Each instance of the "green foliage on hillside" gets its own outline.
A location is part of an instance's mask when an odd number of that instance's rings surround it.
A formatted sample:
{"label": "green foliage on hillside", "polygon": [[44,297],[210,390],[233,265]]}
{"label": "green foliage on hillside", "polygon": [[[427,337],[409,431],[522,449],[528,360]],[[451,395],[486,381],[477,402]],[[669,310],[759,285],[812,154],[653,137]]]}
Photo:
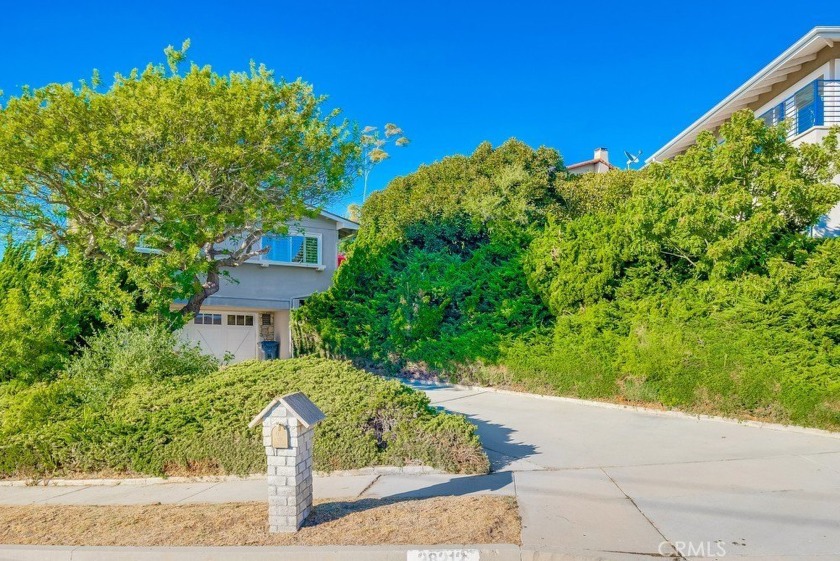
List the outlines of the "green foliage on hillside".
{"label": "green foliage on hillside", "polygon": [[105,267],[91,260],[62,254],[56,245],[49,244],[43,245],[36,240],[19,244],[7,240],[0,264],[0,323],[0,382],[11,380],[26,382],[53,378],[84,339],[105,326],[136,323],[142,321],[142,303],[134,292],[126,285],[124,275],[116,268]]}
{"label": "green foliage on hillside", "polygon": [[521,251],[551,212],[559,212],[563,203],[555,185],[562,162],[557,152],[543,148],[535,151],[520,142],[510,141],[495,150],[483,143],[470,157],[451,157],[394,181],[386,190],[373,194],[364,206],[363,224],[348,260],[339,270],[332,290],[310,298],[299,313],[298,340],[303,346],[323,348],[324,352],[368,361],[384,366],[401,367],[410,362],[423,362],[436,370],[481,359],[497,359],[500,338],[545,322],[549,316],[537,297],[528,291],[522,274]]}
{"label": "green foliage on hillside", "polygon": [[608,398],[685,408],[696,411],[840,429],[840,262],[840,239],[821,243],[802,266],[773,259],[767,275],[750,274],[736,280],[687,281],[667,290],[642,285],[638,280],[626,280],[614,296],[557,318],[554,328],[526,341],[515,341],[503,351],[504,371],[485,370],[476,376],[479,381],[493,383],[501,380],[536,391],[574,395],[587,398]]}
{"label": "green foliage on hillside", "polygon": [[162,329],[142,330],[118,330],[95,339],[67,371],[55,381],[32,384],[0,384],[0,477],[58,476],[76,473],[175,474],[263,473],[266,466],[260,431],[246,428],[250,420],[275,396],[303,390],[328,416],[316,429],[314,458],[316,470],[352,469],[376,465],[425,464],[455,472],[484,473],[489,467],[474,427],[465,418],[435,411],[424,394],[353,368],[349,363],[310,358],[244,363],[218,370],[214,361],[178,343],[176,337]]}
{"label": "green foliage on hillside", "polygon": [[[707,412],[840,429],[840,241],[809,238],[808,227],[840,200],[840,189],[830,181],[840,170],[836,137],[830,136],[824,144],[794,148],[785,142],[783,131],[766,127],[745,111],[720,128],[718,138],[705,132],[683,156],[639,171],[572,177],[523,164],[519,184],[537,184],[538,189],[493,191],[509,172],[502,166],[493,167],[488,180],[468,188],[471,177],[465,170],[480,166],[482,147],[470,158],[443,161],[397,181],[365,205],[358,244],[329,292],[310,300],[297,316],[299,337],[319,351],[392,368],[422,367],[452,377],[576,396],[657,404]],[[517,154],[527,160],[528,149],[514,142],[490,152],[502,153],[517,145]],[[495,208],[497,214],[474,211]]]}

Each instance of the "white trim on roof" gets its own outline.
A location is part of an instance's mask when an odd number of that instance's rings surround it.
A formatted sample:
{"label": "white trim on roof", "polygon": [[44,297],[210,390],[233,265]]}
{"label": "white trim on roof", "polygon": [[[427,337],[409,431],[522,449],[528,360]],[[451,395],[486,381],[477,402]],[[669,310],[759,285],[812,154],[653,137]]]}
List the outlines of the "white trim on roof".
{"label": "white trim on roof", "polygon": [[357,230],[359,229],[359,224],[349,219],[336,214],[331,213],[325,210],[319,210],[320,215],[333,221],[337,222],[342,229]]}
{"label": "white trim on roof", "polygon": [[741,86],[647,159],[646,163],[665,160],[673,157],[693,144],[700,132],[713,129],[728,119],[737,111],[758,99],[760,95],[770,91],[774,84],[784,81],[788,75],[801,69],[802,65],[815,59],[819,51],[840,42],[840,26],[824,26],[814,28]]}

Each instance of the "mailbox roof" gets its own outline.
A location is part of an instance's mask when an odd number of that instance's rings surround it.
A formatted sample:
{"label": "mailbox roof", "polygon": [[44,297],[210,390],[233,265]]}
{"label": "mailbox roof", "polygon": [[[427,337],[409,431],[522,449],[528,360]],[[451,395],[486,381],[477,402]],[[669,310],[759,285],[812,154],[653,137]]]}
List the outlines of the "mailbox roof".
{"label": "mailbox roof", "polygon": [[279,403],[288,409],[289,413],[295,417],[307,428],[315,425],[326,417],[324,413],[302,392],[295,392],[273,399],[249,424],[249,428],[255,428]]}

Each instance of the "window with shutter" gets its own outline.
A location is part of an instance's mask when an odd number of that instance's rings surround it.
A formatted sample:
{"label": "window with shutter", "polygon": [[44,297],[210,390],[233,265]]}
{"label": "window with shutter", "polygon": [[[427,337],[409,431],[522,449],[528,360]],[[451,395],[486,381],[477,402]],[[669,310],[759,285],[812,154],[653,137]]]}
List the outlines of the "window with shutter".
{"label": "window with shutter", "polygon": [[262,248],[268,247],[268,251],[262,256],[261,260],[269,262],[282,263],[295,263],[321,265],[320,246],[320,237],[316,236],[296,235],[267,235],[262,237]]}

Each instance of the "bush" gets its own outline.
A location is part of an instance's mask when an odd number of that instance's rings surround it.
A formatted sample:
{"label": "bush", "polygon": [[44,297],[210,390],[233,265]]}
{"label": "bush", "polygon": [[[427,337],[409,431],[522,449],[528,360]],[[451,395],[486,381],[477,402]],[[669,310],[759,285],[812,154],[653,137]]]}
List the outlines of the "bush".
{"label": "bush", "polygon": [[88,339],[86,348],[68,364],[66,374],[85,389],[86,402],[94,400],[107,402],[137,384],[152,384],[170,376],[192,377],[201,374],[208,374],[218,368],[219,363],[214,357],[202,354],[198,347],[186,345],[173,333],[158,324],[143,328],[129,328],[119,327],[104,331]]}
{"label": "bush", "polygon": [[[840,238],[823,241],[801,267],[777,259],[770,262],[768,276],[753,274],[734,280],[690,281],[663,293],[646,294],[625,283],[614,300],[600,302],[557,319],[552,334],[535,341],[516,341],[504,350],[501,360],[507,379],[527,389],[576,396],[658,404],[699,412],[839,429],[840,425],[840,288]],[[499,382],[498,373],[483,382]]]}
{"label": "bush", "polygon": [[16,245],[7,240],[0,265],[0,314],[4,319],[0,324],[0,382],[15,379],[30,382],[51,377],[62,368],[63,363],[74,349],[76,341],[90,328],[99,325],[95,307],[88,296],[94,280],[68,259],[58,256],[56,248],[40,245],[35,242]]}
{"label": "bush", "polygon": [[[294,391],[304,391],[328,416],[316,429],[314,458],[316,470],[350,469],[382,464],[400,465],[421,463],[459,473],[485,473],[489,464],[482,450],[474,427],[462,417],[439,412],[430,406],[426,396],[394,381],[387,381],[352,367],[349,363],[311,358],[277,361],[246,362],[205,374],[167,371],[151,373],[145,366],[135,370],[130,387],[123,378],[114,378],[123,392],[107,391],[108,401],[88,400],[85,376],[66,376],[53,383],[44,383],[0,394],[0,427],[0,474],[7,476],[55,475],[111,471],[133,474],[243,474],[264,472],[265,464],[260,431],[247,429],[247,424],[273,397]],[[148,342],[130,346],[150,348]],[[168,358],[174,366],[183,360]],[[99,357],[99,349],[90,353]]]}
{"label": "bush", "polygon": [[0,261],[0,344],[0,382],[14,379],[27,383],[54,378],[62,370],[64,363],[83,345],[84,339],[107,326],[141,322],[143,302],[126,282],[121,270],[96,261],[66,254],[56,245],[34,240],[18,243],[7,238]]}
{"label": "bush", "polygon": [[527,288],[521,265],[522,249],[530,241],[533,228],[542,223],[550,212],[559,212],[562,202],[556,186],[561,180],[562,161],[555,151],[544,148],[534,150],[513,139],[494,149],[485,142],[469,157],[450,157],[393,182],[386,190],[371,195],[362,212],[363,224],[347,262],[340,267],[330,291],[311,296],[295,316],[296,348],[370,363],[394,371],[413,363],[454,375],[462,363],[497,360],[500,343],[505,337],[531,330],[549,318],[547,308]]}

